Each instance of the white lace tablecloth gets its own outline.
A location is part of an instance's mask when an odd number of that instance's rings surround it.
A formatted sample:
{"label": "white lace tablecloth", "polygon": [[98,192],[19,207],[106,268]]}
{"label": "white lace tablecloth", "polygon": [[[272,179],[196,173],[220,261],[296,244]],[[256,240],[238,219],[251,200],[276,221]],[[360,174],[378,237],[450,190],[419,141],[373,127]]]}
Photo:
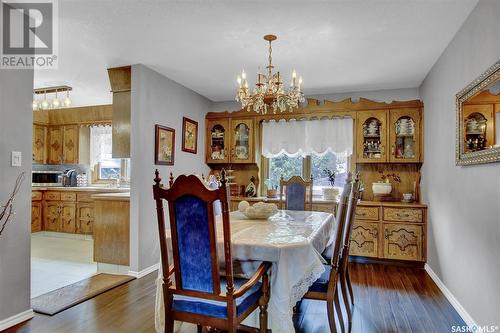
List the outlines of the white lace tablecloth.
{"label": "white lace tablecloth", "polygon": [[[281,211],[267,220],[253,220],[246,218],[241,212],[232,212],[230,216],[231,226],[231,235],[233,250],[233,259],[241,261],[255,261],[245,264],[241,264],[241,268],[245,274],[251,275],[260,261],[272,262],[271,275],[271,296],[269,304],[269,325],[274,333],[290,333],[294,332],[292,317],[293,313],[293,308],[304,295],[312,284],[325,270],[323,265],[324,261],[320,255],[329,243],[334,230],[335,224],[333,215],[328,213],[304,211]],[[162,279],[160,270],[157,286],[156,321],[156,328],[158,333],[163,332],[164,315],[163,310]],[[221,217],[217,221],[218,243],[220,260],[223,262]],[[258,316],[253,316],[244,321],[247,324],[258,327]]]}

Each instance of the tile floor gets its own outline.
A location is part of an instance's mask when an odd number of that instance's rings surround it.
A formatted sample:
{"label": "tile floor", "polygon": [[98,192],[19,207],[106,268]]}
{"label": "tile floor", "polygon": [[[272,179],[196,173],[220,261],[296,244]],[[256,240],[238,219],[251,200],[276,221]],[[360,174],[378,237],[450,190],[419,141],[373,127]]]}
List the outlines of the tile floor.
{"label": "tile floor", "polygon": [[97,265],[93,260],[93,241],[87,237],[75,235],[64,235],[53,233],[41,232],[32,234],[31,239],[31,297],[33,298],[59,288],[76,282],[96,274],[97,270]]}

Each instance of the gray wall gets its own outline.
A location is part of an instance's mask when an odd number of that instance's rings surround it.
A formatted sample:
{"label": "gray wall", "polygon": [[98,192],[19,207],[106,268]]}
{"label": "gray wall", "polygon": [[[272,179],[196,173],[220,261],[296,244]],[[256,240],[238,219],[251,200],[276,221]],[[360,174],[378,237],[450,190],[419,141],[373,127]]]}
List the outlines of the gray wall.
{"label": "gray wall", "polygon": [[[194,173],[205,173],[209,170],[205,163],[204,154],[205,141],[204,136],[204,119],[206,112],[210,111],[212,102],[204,97],[156,72],[143,65],[133,65],[132,70],[131,123],[132,121],[131,143],[131,271],[140,271],[159,262],[159,251],[156,212],[152,194],[152,188],[155,168],[159,169],[163,182],[168,184],[168,176],[171,171],[176,175]],[[154,166],[154,129],[155,123],[175,129],[175,166]],[[182,116],[198,121],[198,150],[196,155],[182,151]]]}
{"label": "gray wall", "polygon": [[485,1],[481,0],[425,79],[420,89],[420,94],[425,104],[425,159],[422,186],[424,199],[429,205],[429,218],[428,263],[475,321],[482,325],[500,325],[500,282],[500,164],[466,167],[455,166],[455,94],[467,85],[500,58],[500,1],[496,0]]}
{"label": "gray wall", "polygon": [[[26,172],[26,179],[17,197],[14,208],[16,213],[0,237],[0,321],[30,309],[30,258],[31,180],[32,128],[32,113],[31,109],[33,82],[33,70],[0,70],[0,205],[4,204],[11,192],[16,178],[22,170]],[[22,167],[11,167],[11,151],[22,151]]]}
{"label": "gray wall", "polygon": [[[398,89],[386,90],[368,91],[356,92],[338,93],[315,95],[308,95],[305,97],[317,99],[321,101],[326,100],[335,101],[339,101],[344,99],[350,97],[356,100],[361,97],[378,101],[386,102],[399,101],[418,99],[420,98],[418,88],[409,88],[405,89]],[[240,109],[240,104],[235,101],[225,101],[223,102],[214,102],[212,106],[212,111],[232,111]]]}

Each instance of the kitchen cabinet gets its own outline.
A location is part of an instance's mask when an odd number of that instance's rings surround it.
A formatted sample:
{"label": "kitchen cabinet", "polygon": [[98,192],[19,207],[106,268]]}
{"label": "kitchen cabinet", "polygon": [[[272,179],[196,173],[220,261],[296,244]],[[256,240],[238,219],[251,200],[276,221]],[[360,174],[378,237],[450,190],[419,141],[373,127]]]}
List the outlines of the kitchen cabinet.
{"label": "kitchen cabinet", "polygon": [[40,201],[32,201],[31,212],[31,232],[38,232],[42,230],[42,202]]}
{"label": "kitchen cabinet", "polygon": [[94,214],[94,205],[91,203],[77,203],[77,219],[76,232],[82,234],[93,234]]}
{"label": "kitchen cabinet", "polygon": [[45,201],[43,207],[43,214],[44,218],[43,225],[43,230],[49,231],[60,232],[61,230],[61,207],[59,201]]}
{"label": "kitchen cabinet", "polygon": [[32,152],[33,156],[32,157],[33,163],[38,164],[46,164],[47,147],[46,143],[47,137],[47,130],[46,126],[38,125],[33,125],[33,129],[32,136],[33,134],[32,147]]}
{"label": "kitchen cabinet", "polygon": [[61,232],[70,233],[76,233],[76,203],[72,202],[60,202],[60,206]]}
{"label": "kitchen cabinet", "polygon": [[48,134],[49,145],[48,150],[48,164],[77,164],[78,162],[79,129],[78,125],[70,125],[68,126],[53,126],[49,127]]}

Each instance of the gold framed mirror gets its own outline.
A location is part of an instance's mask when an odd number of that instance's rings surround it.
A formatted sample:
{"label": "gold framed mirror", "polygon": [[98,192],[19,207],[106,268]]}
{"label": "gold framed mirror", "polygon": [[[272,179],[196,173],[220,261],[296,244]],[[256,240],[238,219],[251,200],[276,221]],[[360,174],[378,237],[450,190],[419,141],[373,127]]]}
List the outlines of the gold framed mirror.
{"label": "gold framed mirror", "polygon": [[456,165],[471,165],[498,162],[500,161],[500,60],[499,60],[465,88],[456,95],[457,128],[456,129]]}

